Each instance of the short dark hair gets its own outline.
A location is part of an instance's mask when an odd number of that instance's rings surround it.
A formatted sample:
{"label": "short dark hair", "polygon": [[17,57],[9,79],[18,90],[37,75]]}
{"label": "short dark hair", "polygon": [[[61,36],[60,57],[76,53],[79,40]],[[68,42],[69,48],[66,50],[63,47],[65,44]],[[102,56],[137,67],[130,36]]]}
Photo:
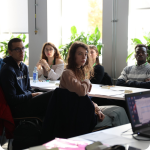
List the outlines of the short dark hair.
{"label": "short dark hair", "polygon": [[135,51],[137,47],[145,47],[147,52],[148,48],[146,45],[142,44],[138,44],[137,46],[136,44]]}
{"label": "short dark hair", "polygon": [[8,50],[12,50],[12,43],[18,42],[22,42],[22,40],[18,38],[15,38],[11,39],[8,43]]}

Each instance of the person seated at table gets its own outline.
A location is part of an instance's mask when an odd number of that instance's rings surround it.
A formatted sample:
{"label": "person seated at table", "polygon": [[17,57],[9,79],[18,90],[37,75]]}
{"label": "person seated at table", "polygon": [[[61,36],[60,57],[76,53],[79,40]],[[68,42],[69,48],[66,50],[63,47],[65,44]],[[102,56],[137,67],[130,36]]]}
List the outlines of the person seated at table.
{"label": "person seated at table", "polygon": [[51,80],[55,80],[59,79],[62,74],[62,73],[64,69],[64,63],[62,59],[58,50],[54,44],[49,42],[45,42],[42,49],[41,58],[37,64],[38,73],[38,77],[41,77],[42,75],[47,79]]}
{"label": "person seated at table", "polygon": [[[90,63],[89,56],[89,49],[87,45],[83,43],[79,42],[74,42],[71,46],[69,50],[68,59],[67,58],[68,63],[61,77],[60,81],[60,85],[59,87],[63,89],[67,89],[71,92],[75,92],[78,96],[84,96],[90,92],[92,87],[92,83],[91,85],[89,78],[93,75],[93,69]],[[109,114],[108,112],[109,110],[111,114],[114,110],[118,109],[121,120],[120,119],[117,125],[119,125],[124,124],[129,122],[126,114],[124,109],[120,107],[117,106],[99,106],[95,103],[93,101],[93,103],[95,107],[95,112],[97,115],[99,119],[99,121],[97,125],[100,127],[103,126],[114,126],[112,125],[112,121],[113,119],[108,117],[108,115],[103,115],[105,114]],[[100,111],[103,110],[105,111]]]}
{"label": "person seated at table", "polygon": [[121,86],[133,87],[142,88],[150,88],[150,65],[146,60],[148,56],[148,52],[147,54],[148,47],[147,46],[143,44],[140,44],[135,47],[135,56],[137,63],[136,65],[130,66],[126,66],[121,73],[121,74],[118,79],[116,85]]}
{"label": "person seated at table", "polygon": [[16,118],[25,117],[40,117],[44,116],[46,111],[49,100],[52,94],[52,92],[53,91],[42,94],[42,92],[38,92],[36,93],[31,89],[29,75],[27,66],[22,62],[24,59],[25,52],[25,48],[21,39],[17,38],[12,38],[8,43],[8,51],[10,56],[5,58],[4,60],[3,60],[5,64],[3,66],[0,73],[0,85],[2,88],[7,102],[11,110],[12,114],[12,116]]}
{"label": "person seated at table", "polygon": [[[104,84],[104,83],[104,80],[106,80],[108,81],[105,81],[106,82],[110,84],[108,84],[106,85],[111,85],[110,83],[112,83],[109,81],[110,80],[112,79],[109,77],[107,78],[104,79],[104,74],[105,74],[104,69],[104,67],[100,65],[99,58],[98,50],[97,50],[96,46],[92,45],[89,45],[89,51],[90,49],[89,54],[91,55],[89,55],[91,59],[92,66],[94,70],[94,75],[90,80],[91,83],[94,84]],[[124,106],[125,104],[125,102],[121,101],[107,99],[103,98],[95,97],[91,97],[92,101],[93,101],[99,105],[101,106],[102,105],[115,105]],[[109,78],[110,78],[110,79],[107,79]]]}
{"label": "person seated at table", "polygon": [[94,68],[94,75],[91,79],[90,82],[94,84],[101,84],[102,79],[103,81],[104,73],[104,68],[101,64],[100,66],[99,58],[99,54],[97,49],[96,46],[92,45],[89,45],[89,48],[90,52],[89,50],[90,55],[89,55],[91,58],[92,67]]}

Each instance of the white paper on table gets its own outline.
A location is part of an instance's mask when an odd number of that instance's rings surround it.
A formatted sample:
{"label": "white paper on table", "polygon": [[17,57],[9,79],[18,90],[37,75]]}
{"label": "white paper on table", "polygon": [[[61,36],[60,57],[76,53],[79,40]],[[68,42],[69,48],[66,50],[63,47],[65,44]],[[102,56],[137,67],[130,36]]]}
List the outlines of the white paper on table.
{"label": "white paper on table", "polygon": [[56,87],[55,83],[56,85],[56,83],[43,82],[39,82],[35,83],[34,82],[30,82],[31,86],[32,87],[36,87],[45,88],[43,87],[47,88],[45,87],[49,88],[52,87]]}
{"label": "white paper on table", "polygon": [[133,94],[134,93],[145,91],[150,91],[149,89],[136,88],[130,87],[124,87],[118,86],[110,87],[110,89],[104,89],[100,87],[102,86],[97,84],[93,84],[92,87],[91,92],[88,94],[95,95],[101,95],[106,96],[104,95],[109,96],[115,96],[115,94],[118,98],[117,94],[118,95],[122,95],[118,97],[125,97],[124,96],[125,93],[123,92],[126,90],[131,90]]}
{"label": "white paper on table", "polygon": [[100,141],[100,142],[105,140],[112,139],[118,137],[116,135],[112,135],[101,132],[99,132],[95,133],[86,135],[81,135],[83,136],[79,137],[87,140],[96,141]]}
{"label": "white paper on table", "polygon": [[94,87],[90,90],[92,91],[88,94],[99,95],[103,95],[112,96],[115,95],[113,96],[117,95],[124,94],[124,91],[114,91],[110,89],[94,88]]}

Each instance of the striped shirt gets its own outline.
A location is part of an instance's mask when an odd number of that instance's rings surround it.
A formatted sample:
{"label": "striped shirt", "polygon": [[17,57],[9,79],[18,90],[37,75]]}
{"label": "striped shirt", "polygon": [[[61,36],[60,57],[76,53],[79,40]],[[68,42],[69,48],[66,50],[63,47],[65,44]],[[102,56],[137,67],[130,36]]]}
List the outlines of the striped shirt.
{"label": "striped shirt", "polygon": [[120,77],[117,79],[121,79],[125,81],[129,80],[132,81],[138,81],[143,82],[146,80],[144,79],[150,78],[150,64],[148,63],[146,63],[139,66],[137,65],[129,66],[125,67],[121,73]]}

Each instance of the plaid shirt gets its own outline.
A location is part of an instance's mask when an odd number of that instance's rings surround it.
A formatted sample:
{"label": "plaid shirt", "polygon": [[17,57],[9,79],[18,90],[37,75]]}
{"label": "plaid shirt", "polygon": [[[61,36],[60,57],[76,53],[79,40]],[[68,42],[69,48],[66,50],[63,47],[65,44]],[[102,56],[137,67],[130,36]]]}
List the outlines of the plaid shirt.
{"label": "plaid shirt", "polygon": [[0,58],[0,71],[2,67],[5,63],[4,64],[3,59]]}

